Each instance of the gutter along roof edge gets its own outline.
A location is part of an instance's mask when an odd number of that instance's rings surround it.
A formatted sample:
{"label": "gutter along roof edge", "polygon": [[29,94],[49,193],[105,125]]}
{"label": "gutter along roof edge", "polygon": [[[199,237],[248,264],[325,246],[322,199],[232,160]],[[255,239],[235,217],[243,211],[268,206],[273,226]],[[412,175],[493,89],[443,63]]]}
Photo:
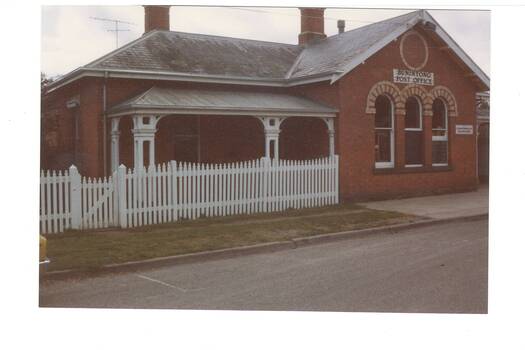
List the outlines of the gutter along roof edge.
{"label": "gutter along roof edge", "polygon": [[80,67],[48,85],[47,94],[78,79],[89,76],[96,77],[103,77],[105,73],[108,73],[108,78],[154,79],[192,82],[217,83],[235,85],[254,85],[274,87],[286,87],[300,85],[318,81],[330,81],[333,76],[333,72],[324,73],[297,78],[258,78],[237,76],[215,75],[183,73],[160,71],[127,70],[117,69],[107,69]]}

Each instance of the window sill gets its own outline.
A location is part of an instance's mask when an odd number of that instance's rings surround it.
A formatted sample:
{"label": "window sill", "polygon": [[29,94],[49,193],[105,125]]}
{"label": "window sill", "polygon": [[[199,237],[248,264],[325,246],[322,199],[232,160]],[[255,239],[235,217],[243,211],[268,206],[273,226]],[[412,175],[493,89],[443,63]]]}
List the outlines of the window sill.
{"label": "window sill", "polygon": [[410,167],[396,168],[373,168],[373,174],[376,175],[401,174],[425,173],[449,172],[454,170],[452,166],[448,165],[439,165],[435,166]]}

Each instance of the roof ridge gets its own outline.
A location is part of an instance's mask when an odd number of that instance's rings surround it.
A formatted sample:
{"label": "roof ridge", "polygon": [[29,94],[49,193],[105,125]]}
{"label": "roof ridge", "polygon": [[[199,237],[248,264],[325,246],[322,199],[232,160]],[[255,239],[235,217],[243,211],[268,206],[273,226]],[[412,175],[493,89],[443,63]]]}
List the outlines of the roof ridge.
{"label": "roof ridge", "polygon": [[[375,26],[379,25],[386,22],[391,22],[404,16],[408,17],[404,22],[405,24],[408,20],[408,19],[417,14],[418,16],[423,10],[416,10],[407,13],[385,19],[384,20],[372,23],[341,33],[330,36],[315,42],[307,46],[313,48],[319,45],[328,43],[332,40],[344,39],[344,37],[350,35],[355,35],[356,31],[365,29]],[[294,63],[286,74],[285,78],[288,79],[292,77],[296,69],[299,65],[302,59],[306,54],[306,50],[303,50],[297,57]],[[403,23],[398,24],[402,27]],[[374,45],[377,41],[373,43]]]}
{"label": "roof ridge", "polygon": [[99,63],[129,48],[150,37],[159,32],[159,30],[153,30],[149,32],[144,34],[138,38],[124,45],[119,48],[115,49],[104,55],[88,63],[81,67],[87,68],[90,68],[90,66],[94,66]]}
{"label": "roof ridge", "polygon": [[151,91],[157,89],[157,87],[158,86],[154,85],[153,86],[136,95],[135,96],[128,99],[121,103],[119,103],[113,107],[110,108],[112,108],[120,106],[125,104],[129,104],[130,102],[134,103],[138,103],[143,97]]}
{"label": "roof ridge", "polygon": [[[390,21],[401,16],[407,16],[407,17],[405,21],[401,22],[397,25],[395,30],[391,31],[387,36],[376,40],[369,44],[368,48],[365,51],[354,58],[354,62],[351,60],[344,65],[342,70],[337,77],[332,78],[332,83],[336,81],[349,72],[356,66],[356,61],[365,61],[369,57],[382,48],[392,40],[398,37],[407,31],[415,26],[423,17],[426,11],[424,10],[417,10],[403,15],[391,18]],[[386,22],[387,20],[384,21],[376,22],[377,24]],[[415,22],[414,19],[419,19]],[[408,16],[410,14],[413,16]]]}
{"label": "roof ridge", "polygon": [[132,99],[138,101],[140,100],[147,94],[151,91],[154,90],[158,90],[159,88],[155,85],[153,85],[153,86],[148,89],[147,89],[142,93],[136,96],[136,97]]}
{"label": "roof ridge", "polygon": [[387,18],[383,20],[376,22],[375,22],[359,27],[340,33],[335,34],[324,39],[325,40],[329,39],[330,38],[334,38],[340,35],[345,35],[345,34],[354,32],[357,30],[363,29],[372,26],[380,24],[388,21],[392,21],[401,17],[406,16],[413,14],[419,13],[425,10],[415,10],[410,12],[393,17]]}
{"label": "roof ridge", "polygon": [[304,46],[301,51],[297,56],[294,62],[290,67],[286,73],[284,77],[285,79],[289,79],[292,77],[293,73],[301,61],[304,55],[306,50],[305,51]]}
{"label": "roof ridge", "polygon": [[247,41],[251,41],[260,43],[271,44],[276,44],[289,46],[294,47],[299,47],[301,46],[297,44],[293,44],[278,42],[263,40],[252,39],[246,38],[232,37],[228,36],[211,34],[196,33],[184,32],[180,31],[162,30],[158,30],[158,32],[168,33],[181,34],[193,36],[197,36],[210,37],[222,39],[230,39]]}

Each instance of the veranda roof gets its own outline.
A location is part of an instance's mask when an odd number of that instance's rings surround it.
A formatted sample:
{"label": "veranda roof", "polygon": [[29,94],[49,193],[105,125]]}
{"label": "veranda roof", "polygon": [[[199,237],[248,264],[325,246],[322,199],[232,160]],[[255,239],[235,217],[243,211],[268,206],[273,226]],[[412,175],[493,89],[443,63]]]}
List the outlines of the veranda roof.
{"label": "veranda roof", "polygon": [[267,116],[291,116],[334,117],[338,110],[307,98],[286,94],[277,93],[259,92],[212,90],[182,89],[153,87],[143,93],[131,99],[117,105],[108,110],[108,116],[113,117],[134,114],[159,114],[163,115],[172,114],[234,115]]}

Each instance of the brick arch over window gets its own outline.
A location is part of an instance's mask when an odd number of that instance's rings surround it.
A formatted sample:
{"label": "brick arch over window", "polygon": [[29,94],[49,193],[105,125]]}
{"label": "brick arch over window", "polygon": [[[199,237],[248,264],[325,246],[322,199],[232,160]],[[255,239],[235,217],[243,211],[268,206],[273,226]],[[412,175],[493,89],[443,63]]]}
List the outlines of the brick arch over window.
{"label": "brick arch over window", "polygon": [[382,81],[377,83],[371,88],[367,97],[366,108],[365,112],[368,114],[375,114],[376,110],[375,105],[376,98],[380,95],[386,95],[391,98],[394,104],[395,114],[397,114],[404,111],[404,103],[401,97],[401,93],[398,87],[392,83],[387,81]]}
{"label": "brick arch over window", "polygon": [[431,90],[429,94],[433,102],[435,99],[440,98],[446,103],[448,116],[453,117],[457,117],[457,105],[456,100],[453,94],[447,87],[441,86],[436,86]]}
{"label": "brick arch over window", "polygon": [[405,103],[409,97],[413,96],[417,96],[420,100],[423,110],[423,116],[432,116],[432,104],[433,100],[427,91],[420,85],[410,84],[405,87],[401,92],[401,100]]}

